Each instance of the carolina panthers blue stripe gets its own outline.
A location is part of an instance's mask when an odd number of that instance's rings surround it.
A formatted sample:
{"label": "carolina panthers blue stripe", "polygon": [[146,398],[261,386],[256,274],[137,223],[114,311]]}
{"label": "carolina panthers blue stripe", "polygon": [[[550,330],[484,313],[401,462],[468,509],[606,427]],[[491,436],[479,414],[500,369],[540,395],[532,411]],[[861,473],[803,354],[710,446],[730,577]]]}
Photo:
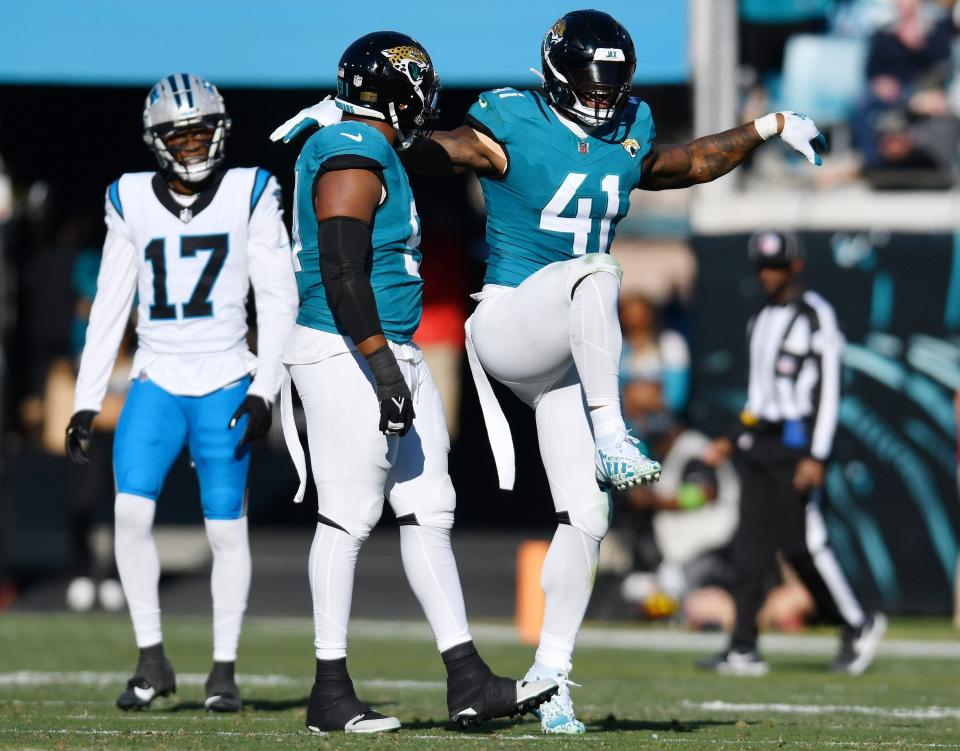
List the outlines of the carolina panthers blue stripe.
{"label": "carolina panthers blue stripe", "polygon": [[119,179],[110,184],[108,188],[108,194],[111,202],[116,210],[122,218],[124,217],[122,205],[119,194]]}
{"label": "carolina panthers blue stripe", "polygon": [[178,108],[181,106],[181,99],[179,94],[177,90],[177,84],[173,75],[169,75],[167,79],[169,85],[172,93],[174,95],[176,104]]}
{"label": "carolina panthers blue stripe", "polygon": [[258,167],[250,199],[250,210],[251,214],[258,203],[262,195],[271,176],[271,173],[264,169]]}
{"label": "carolina panthers blue stripe", "polygon": [[188,102],[189,107],[193,108],[194,104],[194,100],[189,81],[188,74],[180,73],[181,77],[185,90]]}

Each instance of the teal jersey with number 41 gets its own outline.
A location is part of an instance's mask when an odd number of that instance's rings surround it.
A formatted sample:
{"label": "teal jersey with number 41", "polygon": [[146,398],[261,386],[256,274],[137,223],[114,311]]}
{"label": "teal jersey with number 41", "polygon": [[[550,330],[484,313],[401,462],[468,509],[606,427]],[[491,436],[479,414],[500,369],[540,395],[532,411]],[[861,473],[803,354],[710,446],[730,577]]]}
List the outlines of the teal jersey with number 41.
{"label": "teal jersey with number 41", "polygon": [[294,205],[294,268],[300,296],[297,324],[324,331],[342,334],[327,301],[320,270],[317,221],[313,205],[313,189],[317,179],[323,172],[355,168],[370,169],[380,177],[383,185],[382,201],[374,216],[372,231],[372,261],[370,278],[383,332],[388,340],[398,343],[410,342],[418,326],[422,311],[422,280],[419,274],[420,252],[420,223],[408,178],[395,150],[378,130],[362,122],[345,121],[322,129],[307,140],[297,160]]}
{"label": "teal jersey with number 41", "polygon": [[544,266],[588,253],[608,253],[618,223],[628,210],[630,193],[640,182],[643,161],[652,148],[656,130],[647,103],[631,98],[618,122],[589,133],[572,122],[560,118],[540,93],[503,88],[483,93],[468,112],[466,123],[502,144],[509,161],[505,176],[480,178],[487,211],[486,239],[490,248],[485,283],[515,286]]}

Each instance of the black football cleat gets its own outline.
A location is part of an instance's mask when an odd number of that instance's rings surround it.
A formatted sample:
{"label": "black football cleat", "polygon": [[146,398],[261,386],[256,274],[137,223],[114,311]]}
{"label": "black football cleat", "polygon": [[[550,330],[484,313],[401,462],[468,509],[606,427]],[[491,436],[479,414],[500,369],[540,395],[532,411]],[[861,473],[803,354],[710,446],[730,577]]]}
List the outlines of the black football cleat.
{"label": "black football cleat", "polygon": [[465,729],[495,718],[520,716],[536,709],[559,691],[559,685],[555,679],[546,679],[529,682],[510,679],[495,675],[479,656],[472,642],[467,642],[441,653],[448,670],[447,687],[447,702],[450,719]]}
{"label": "black football cleat", "polygon": [[313,732],[336,731],[359,733],[376,733],[398,730],[401,724],[396,717],[387,717],[373,710],[356,696],[353,685],[346,668],[346,658],[335,660],[317,660],[316,678],[310,694],[306,718],[306,727]]}
{"label": "black football cleat", "polygon": [[239,712],[242,707],[242,703],[234,675],[235,662],[215,662],[205,683],[206,698],[203,706],[208,710],[215,712]]}
{"label": "black football cleat", "polygon": [[873,661],[887,627],[887,617],[881,613],[876,613],[867,617],[864,623],[860,628],[854,629],[844,627],[841,632],[841,642],[840,649],[830,668],[831,672],[840,673],[856,676],[863,674]]}
{"label": "black football cleat", "polygon": [[174,669],[164,654],[162,643],[142,650],[133,676],[127,683],[126,688],[116,701],[116,706],[122,710],[143,709],[149,707],[154,699],[176,693],[176,683]]}

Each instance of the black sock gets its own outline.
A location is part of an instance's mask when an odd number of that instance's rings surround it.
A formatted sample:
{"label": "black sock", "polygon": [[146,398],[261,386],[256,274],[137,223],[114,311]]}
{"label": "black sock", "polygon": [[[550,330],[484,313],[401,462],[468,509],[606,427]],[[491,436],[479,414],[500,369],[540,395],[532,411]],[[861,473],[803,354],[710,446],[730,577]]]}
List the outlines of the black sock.
{"label": "black sock", "polygon": [[326,698],[331,699],[350,694],[354,694],[354,688],[346,666],[346,657],[332,660],[324,660],[317,658],[316,663],[315,682],[320,688],[319,694]]}
{"label": "black sock", "polygon": [[235,661],[215,661],[209,675],[209,679],[221,682],[235,682]]}
{"label": "black sock", "polygon": [[451,648],[441,653],[448,674],[448,678],[453,679],[490,674],[490,669],[479,655],[472,641],[469,641]]}
{"label": "black sock", "polygon": [[161,661],[165,659],[165,655],[162,641],[161,643],[145,648],[140,648],[139,653],[139,657],[141,661]]}

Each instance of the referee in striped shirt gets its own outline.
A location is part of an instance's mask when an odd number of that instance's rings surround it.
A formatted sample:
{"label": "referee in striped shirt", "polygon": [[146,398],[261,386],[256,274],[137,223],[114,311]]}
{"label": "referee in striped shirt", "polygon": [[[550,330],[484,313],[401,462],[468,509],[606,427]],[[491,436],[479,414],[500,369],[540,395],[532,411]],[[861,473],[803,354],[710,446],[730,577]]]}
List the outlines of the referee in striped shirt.
{"label": "referee in striped shirt", "polygon": [[826,465],[831,453],[840,402],[841,356],[844,340],[831,305],[817,293],[803,288],[799,276],[803,266],[802,249],[794,234],[766,230],[752,235],[747,247],[766,300],[748,324],[748,400],[732,438],[718,438],[708,446],[704,459],[715,467],[736,452],[742,484],[740,522],[732,544],[736,622],[728,650],[698,663],[702,667],[736,675],[764,675],[769,667],[757,652],[757,616],[766,596],[765,585],[775,566],[778,551],[796,572],[816,602],[820,618],[841,625],[841,648],[831,667],[833,671],[858,675],[870,665],[887,624],[883,614],[866,615],[853,593],[829,543],[820,505]]}

